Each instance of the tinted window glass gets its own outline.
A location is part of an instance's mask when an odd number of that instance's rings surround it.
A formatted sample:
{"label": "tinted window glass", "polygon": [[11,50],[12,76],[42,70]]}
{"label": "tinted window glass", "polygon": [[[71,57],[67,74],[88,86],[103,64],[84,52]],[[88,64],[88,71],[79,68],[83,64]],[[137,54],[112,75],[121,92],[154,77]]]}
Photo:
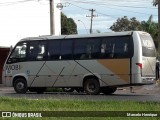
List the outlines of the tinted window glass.
{"label": "tinted window glass", "polygon": [[87,47],[86,45],[87,49],[87,52],[86,52],[89,59],[95,59],[99,58],[100,51],[101,49],[100,50],[101,45],[101,41],[100,38],[89,38],[87,41]]}
{"label": "tinted window glass", "polygon": [[57,60],[61,59],[60,56],[61,56],[60,53],[61,48],[60,50],[61,41],[59,40],[50,40],[52,41],[48,41],[48,58],[51,60]]}
{"label": "tinted window glass", "polygon": [[129,58],[133,56],[133,42],[131,36],[114,36],[110,37],[106,37],[92,38],[79,39],[75,40],[74,54],[74,58],[77,59],[102,59],[107,58],[111,59],[116,58]]}
{"label": "tinted window glass", "polygon": [[86,47],[87,43],[87,39],[77,39],[75,40],[74,53],[74,59],[86,59],[86,49],[87,45]]}
{"label": "tinted window glass", "polygon": [[148,35],[144,35],[140,34],[140,36],[142,44],[142,52],[143,56],[150,57],[155,57],[156,55],[154,43],[152,38],[150,38],[152,37]]}
{"label": "tinted window glass", "polygon": [[27,56],[28,60],[32,61],[37,60],[45,60],[46,56],[46,42],[44,41],[31,41],[30,43],[29,41],[28,52],[28,58]]}
{"label": "tinted window glass", "polygon": [[101,50],[101,58],[129,58],[133,56],[133,42],[130,36],[115,36],[113,37],[105,37],[102,39]]}
{"label": "tinted window glass", "polygon": [[61,54],[60,52],[61,56],[62,61],[63,60],[67,60],[72,59],[72,54],[73,44],[73,40],[62,40],[61,43]]}
{"label": "tinted window glass", "polygon": [[100,42],[99,38],[81,38],[83,39],[79,39],[75,40],[74,53],[74,58],[77,59],[97,59],[99,57],[100,49]]}
{"label": "tinted window glass", "polygon": [[72,56],[73,41],[74,40],[52,40],[48,42],[48,58],[51,60],[66,60],[73,59]]}
{"label": "tinted window glass", "polygon": [[12,52],[12,53],[7,62],[8,63],[21,62],[26,60],[26,56],[27,44],[26,42],[21,42],[17,44]]}

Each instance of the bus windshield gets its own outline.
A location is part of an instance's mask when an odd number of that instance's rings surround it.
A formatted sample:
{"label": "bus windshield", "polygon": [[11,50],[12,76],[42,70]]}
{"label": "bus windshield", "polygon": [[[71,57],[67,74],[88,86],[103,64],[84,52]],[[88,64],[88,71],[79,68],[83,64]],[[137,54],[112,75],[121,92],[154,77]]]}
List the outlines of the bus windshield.
{"label": "bus windshield", "polygon": [[22,43],[17,44],[17,46],[16,46],[8,60],[8,63],[20,62],[25,60],[26,56],[26,52],[27,44],[26,42]]}
{"label": "bus windshield", "polygon": [[149,35],[144,34],[140,34],[140,36],[142,44],[142,55],[146,57],[155,57],[156,56],[155,47],[154,43],[151,36]]}

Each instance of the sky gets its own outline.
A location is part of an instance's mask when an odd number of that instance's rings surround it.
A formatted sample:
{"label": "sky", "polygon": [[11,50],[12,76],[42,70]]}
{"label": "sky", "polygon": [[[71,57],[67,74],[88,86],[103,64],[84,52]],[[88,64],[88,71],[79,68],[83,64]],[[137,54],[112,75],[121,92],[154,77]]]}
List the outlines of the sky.
{"label": "sky", "polygon": [[[157,7],[152,6],[152,0],[82,0],[61,0],[62,6],[63,4],[63,9],[61,10],[67,17],[72,18],[73,18],[76,24],[77,24],[78,34],[89,34],[90,24],[90,17],[85,17],[91,15],[91,13],[88,9],[95,9],[94,13],[95,17],[93,19],[93,34],[97,31],[104,32],[110,32],[111,30],[109,29],[112,24],[119,18],[126,16],[129,18],[136,17],[137,20],[142,21],[147,21],[150,15],[153,15],[153,21],[157,22],[158,20],[158,14]],[[49,0],[0,0],[0,46],[9,46],[13,45],[13,46],[21,39],[25,37],[33,37],[41,35],[49,35],[50,33],[50,18],[49,7]]]}

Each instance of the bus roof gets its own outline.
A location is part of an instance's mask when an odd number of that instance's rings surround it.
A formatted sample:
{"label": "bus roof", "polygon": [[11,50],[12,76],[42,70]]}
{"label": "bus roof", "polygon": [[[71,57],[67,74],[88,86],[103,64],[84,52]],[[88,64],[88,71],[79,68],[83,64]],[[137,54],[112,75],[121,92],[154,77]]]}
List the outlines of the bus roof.
{"label": "bus roof", "polygon": [[56,39],[62,39],[77,38],[84,38],[89,37],[87,38],[92,37],[97,37],[112,36],[121,36],[130,35],[134,32],[142,32],[140,31],[127,31],[123,32],[113,32],[101,33],[89,34],[77,35],[79,34],[73,35],[65,35],[57,36],[51,35],[47,35],[36,37],[29,37],[21,39],[20,41],[24,41],[37,40],[49,40],[53,39],[51,40]]}

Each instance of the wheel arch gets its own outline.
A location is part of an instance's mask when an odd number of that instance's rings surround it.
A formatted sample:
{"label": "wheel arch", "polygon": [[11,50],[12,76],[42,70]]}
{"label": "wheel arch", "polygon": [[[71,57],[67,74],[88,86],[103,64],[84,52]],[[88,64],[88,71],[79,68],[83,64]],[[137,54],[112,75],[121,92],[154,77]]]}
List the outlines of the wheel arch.
{"label": "wheel arch", "polygon": [[24,74],[18,74],[13,77],[12,86],[14,86],[14,82],[17,80],[15,79],[22,78],[27,82],[28,85],[27,79],[29,78]]}
{"label": "wheel arch", "polygon": [[91,74],[87,74],[89,75],[85,75],[83,78],[83,84],[82,85],[84,86],[85,81],[89,79],[89,78],[93,78],[97,80],[100,86],[100,83],[101,85],[99,78],[100,80],[100,76],[98,76],[94,74],[95,75]]}

